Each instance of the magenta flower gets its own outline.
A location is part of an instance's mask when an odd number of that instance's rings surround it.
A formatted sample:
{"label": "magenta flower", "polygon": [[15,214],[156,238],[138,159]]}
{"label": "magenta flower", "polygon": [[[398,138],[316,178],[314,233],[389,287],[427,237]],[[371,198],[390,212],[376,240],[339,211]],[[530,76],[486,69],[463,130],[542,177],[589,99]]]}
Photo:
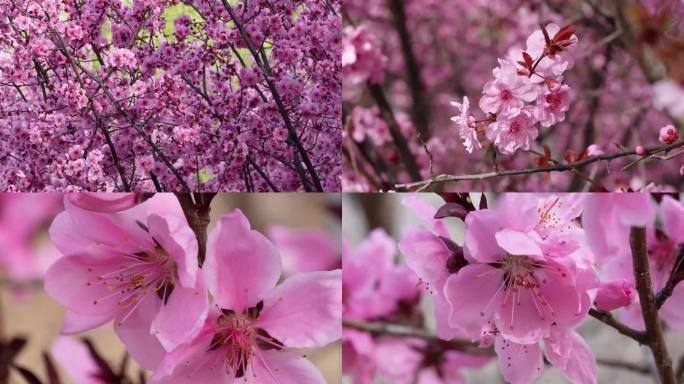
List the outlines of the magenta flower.
{"label": "magenta flower", "polygon": [[598,283],[591,265],[593,258],[577,236],[583,234],[573,221],[580,213],[579,204],[570,197],[535,198],[528,195],[510,195],[500,201],[496,209],[486,209],[469,213],[465,221],[466,225],[464,253],[469,264],[447,278],[444,293],[451,307],[449,321],[452,326],[459,327],[474,340],[480,339],[488,328],[495,327],[507,341],[524,344],[535,343],[550,335],[553,327],[573,327],[585,318],[593,300],[589,291]]}
{"label": "magenta flower", "polygon": [[309,361],[290,348],[318,348],[340,338],[342,307],[341,270],[297,274],[276,285],[281,273],[280,257],[271,243],[260,233],[251,229],[246,217],[237,210],[222,217],[209,237],[206,262],[203,267],[208,289],[212,293],[216,307],[209,315],[200,333],[188,343],[167,354],[163,359],[152,378],[152,383],[228,383],[239,380],[248,383],[282,383],[325,384],[321,374]]}
{"label": "magenta flower", "polygon": [[610,311],[634,303],[637,297],[637,293],[633,283],[623,279],[613,281],[601,282],[595,299],[595,304],[598,309],[605,311]]}
{"label": "magenta flower", "polygon": [[679,134],[677,130],[673,125],[669,124],[661,128],[659,132],[659,142],[663,144],[671,144],[675,142],[679,139]]}
{"label": "magenta flower", "polygon": [[51,241],[64,255],[48,271],[45,278],[45,289],[52,298],[67,308],[62,334],[70,334],[86,331],[114,319],[115,331],[127,346],[132,356],[147,368],[154,369],[165,350],[172,350],[199,332],[208,312],[208,301],[203,279],[197,266],[197,242],[193,232],[187,225],[179,204],[173,195],[158,194],[145,203],[129,210],[118,213],[101,213],[84,210],[73,205],[69,199],[65,199],[66,211],[57,216],[50,228]]}
{"label": "magenta flower", "polygon": [[479,150],[481,146],[478,140],[475,120],[470,111],[470,104],[468,98],[464,96],[462,104],[454,101],[450,104],[459,109],[460,114],[451,118],[451,120],[456,124],[459,135],[463,141],[463,144],[468,152],[471,154],[476,146]]}
{"label": "magenta flower", "polygon": [[538,135],[538,129],[534,126],[535,122],[529,110],[525,109],[512,109],[509,114],[500,115],[496,121],[487,126],[485,132],[488,139],[492,141],[503,154],[511,154],[520,149],[529,150],[531,143],[535,140]]}

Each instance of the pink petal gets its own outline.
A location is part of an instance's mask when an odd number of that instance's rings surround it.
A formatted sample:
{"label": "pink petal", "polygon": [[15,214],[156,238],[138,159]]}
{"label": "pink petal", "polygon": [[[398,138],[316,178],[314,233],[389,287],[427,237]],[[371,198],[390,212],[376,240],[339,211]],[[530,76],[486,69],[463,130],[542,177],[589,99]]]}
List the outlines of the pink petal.
{"label": "pink petal", "polygon": [[644,193],[617,193],[609,195],[614,201],[617,208],[616,211],[621,222],[628,226],[638,226],[645,227],[653,222],[655,218],[656,210],[655,204],[651,198],[650,194]]}
{"label": "pink petal", "polygon": [[539,301],[534,292],[530,289],[519,287],[508,290],[504,296],[504,300],[499,309],[499,316],[496,320],[496,324],[503,337],[515,343],[522,343],[526,344],[538,342],[546,335],[553,319],[547,306],[543,306]]}
{"label": "pink petal", "polygon": [[148,217],[147,222],[151,236],[161,245],[164,250],[176,264],[180,282],[184,286],[188,288],[193,288],[197,279],[198,265],[198,246],[196,236],[183,217],[167,214],[161,215],[153,214]]}
{"label": "pink petal", "polygon": [[536,240],[526,233],[516,231],[508,229],[505,229],[500,231],[496,232],[495,237],[497,244],[508,253],[514,255],[523,255],[535,258],[540,258],[542,254],[542,251]]}
{"label": "pink petal", "polygon": [[465,222],[466,227],[464,245],[464,252],[466,257],[470,260],[486,263],[498,261],[506,253],[497,244],[494,240],[495,233],[502,229],[502,218],[500,213],[494,210],[487,209],[472,212],[467,215]]}
{"label": "pink petal", "polygon": [[445,340],[449,340],[457,336],[460,336],[464,333],[457,327],[452,327],[449,323],[449,318],[451,310],[451,306],[446,300],[443,293],[441,292],[438,294],[432,295],[435,313],[436,331],[437,336]]}
{"label": "pink petal", "polygon": [[406,264],[424,281],[430,286],[429,289],[440,289],[448,276],[446,265],[451,253],[442,240],[431,232],[424,228],[419,226],[413,226],[408,228],[399,244],[399,248],[406,256]]}
{"label": "pink petal", "polygon": [[91,241],[81,235],[79,231],[74,230],[74,225],[69,213],[63,212],[58,214],[49,227],[49,234],[52,244],[63,254],[68,255],[78,252],[87,247],[92,243]]}
{"label": "pink petal", "polygon": [[153,320],[158,312],[162,302],[154,294],[148,294],[141,299],[142,303],[128,316],[125,319],[121,316],[115,320],[115,331],[119,337],[126,346],[128,351],[135,360],[142,366],[147,369],[155,369],[161,360],[165,352],[160,342],[151,332],[150,327]]}
{"label": "pink petal", "polygon": [[206,260],[203,268],[208,289],[214,296],[215,303],[222,308],[231,309],[237,312],[256,305],[266,292],[275,286],[281,273],[280,259],[275,247],[260,233],[251,229],[247,218],[237,209],[231,213],[221,217],[216,227],[209,236],[207,250]]}
{"label": "pink petal", "polygon": [[51,347],[51,355],[55,360],[64,370],[72,381],[81,384],[104,384],[104,382],[96,377],[99,372],[99,368],[93,359],[87,347],[81,342],[69,337],[60,337],[55,340]]}
{"label": "pink petal", "polygon": [[675,243],[680,243],[684,241],[684,205],[678,201],[669,196],[664,196],[660,206],[661,208],[664,231]]}
{"label": "pink petal", "polygon": [[187,341],[195,337],[201,330],[207,317],[209,306],[207,292],[202,275],[199,275],[196,283],[196,288],[186,288],[180,285],[176,285],[166,304],[162,306],[159,312],[152,323],[152,331],[157,337],[166,350],[170,351]]}
{"label": "pink petal", "polygon": [[434,233],[440,236],[448,237],[450,236],[447,228],[443,220],[435,219],[433,218],[438,209],[427,202],[413,195],[410,195],[402,199],[401,203],[412,211],[417,216],[427,223]]}
{"label": "pink petal", "polygon": [[251,367],[251,372],[246,372],[244,378],[245,384],[283,384],[287,383],[308,384],[326,384],[322,376],[320,371],[308,360],[298,353],[281,351],[267,350],[269,351],[257,351],[253,359]]}
{"label": "pink petal", "polygon": [[225,368],[226,360],[225,352],[219,348],[213,351],[209,351],[213,335],[213,332],[207,332],[190,343],[182,346],[171,352],[166,353],[159,364],[149,382],[157,384],[224,384],[232,382],[227,372],[227,369],[218,369],[218,367]]}
{"label": "pink petal", "polygon": [[64,317],[62,327],[60,333],[63,335],[69,335],[81,333],[98,327],[112,320],[113,315],[109,313],[101,315],[85,315],[73,312],[74,311],[67,310]]}
{"label": "pink petal", "polygon": [[543,361],[541,351],[537,343],[533,344],[519,344],[506,340],[501,336],[497,336],[495,343],[495,347],[501,371],[505,379],[512,384],[531,384],[541,375],[543,368]]}
{"label": "pink petal", "polygon": [[289,278],[265,295],[264,300],[264,307],[257,324],[289,348],[307,348],[320,347],[341,338],[342,297],[341,270],[297,274]]}
{"label": "pink petal", "polygon": [[331,235],[322,231],[310,229],[293,229],[281,226],[274,226],[269,231],[269,236],[273,241],[282,256],[283,272],[288,275],[303,272],[309,272],[327,270],[333,269],[339,266],[338,246]]}
{"label": "pink petal", "polygon": [[463,268],[456,274],[452,275],[447,279],[444,289],[445,296],[451,307],[449,322],[451,326],[461,327],[473,340],[478,339],[483,327],[499,307],[503,297],[499,289],[502,284],[503,272],[488,265],[469,265]]}
{"label": "pink petal", "polygon": [[[88,315],[103,315],[108,314],[113,315],[118,309],[118,294],[112,295],[111,291],[96,278],[100,275],[110,273],[118,268],[121,258],[115,253],[105,247],[91,246],[84,253],[60,258],[50,268],[46,273],[44,286],[45,290],[54,300],[75,312]],[[107,299],[102,299],[107,296],[113,296]]]}
{"label": "pink petal", "polygon": [[571,382],[579,384],[597,384],[597,364],[594,355],[589,346],[581,336],[571,329],[567,331],[559,331],[551,338],[545,340],[545,354],[549,361],[556,367],[560,369],[563,373]]}
{"label": "pink petal", "polygon": [[98,212],[116,212],[125,210],[132,207],[138,203],[138,197],[137,193],[118,193],[96,192],[81,192],[79,193],[67,193],[66,198],[74,205],[87,210]]}
{"label": "pink petal", "polygon": [[407,384],[412,382],[412,378],[419,367],[422,360],[422,356],[416,349],[422,347],[426,344],[421,340],[409,338],[383,337],[376,341],[376,347],[373,359],[376,362],[379,374],[389,382],[399,384]]}

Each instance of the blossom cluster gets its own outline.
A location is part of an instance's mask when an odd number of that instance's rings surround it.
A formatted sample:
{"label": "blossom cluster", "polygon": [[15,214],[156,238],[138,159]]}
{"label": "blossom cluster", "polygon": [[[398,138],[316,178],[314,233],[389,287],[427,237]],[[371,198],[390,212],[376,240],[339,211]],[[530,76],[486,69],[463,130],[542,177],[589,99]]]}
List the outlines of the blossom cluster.
{"label": "blossom cluster", "polygon": [[[248,220],[239,209],[219,217],[207,240],[205,260],[198,257],[199,244],[196,235],[187,222],[178,200],[172,194],[157,194],[142,203],[136,194],[69,194],[64,199],[64,211],[58,214],[49,228],[50,240],[62,255],[51,265],[44,278],[46,293],[67,309],[61,334],[77,334],[112,322],[115,331],[133,358],[153,373],[150,383],[228,383],[236,381],[259,383],[326,383],[318,369],[296,349],[321,347],[341,338],[342,289],[341,272],[331,260],[319,269],[313,268],[300,273],[292,268],[288,277],[281,281],[282,266],[278,247],[262,234],[252,229]],[[302,234],[280,234],[280,242],[295,244]],[[319,251],[334,253],[334,245],[327,243]],[[66,342],[61,342],[58,349],[80,349]]]}
{"label": "blossom cluster", "polygon": [[[538,135],[537,122],[547,128],[559,122],[563,121],[571,100],[571,89],[563,80],[563,73],[573,65],[573,60],[566,50],[577,42],[577,38],[574,34],[575,26],[567,26],[562,29],[555,24],[549,24],[534,32],[527,39],[526,48],[523,52],[518,48],[510,48],[507,57],[498,59],[499,65],[493,71],[494,79],[485,83],[479,103],[480,108],[490,117],[484,120],[487,124],[484,130],[487,138],[504,154],[511,154],[519,149],[528,150]],[[452,102],[460,111],[460,115],[452,118],[468,152],[481,147],[477,137],[477,124],[470,111],[468,98],[464,97],[463,103]]]}
{"label": "blossom cluster", "polygon": [[59,0],[0,1],[0,175],[0,190],[39,191],[57,190],[80,191],[200,191],[339,190],[340,157],[341,73],[339,53],[341,42],[340,1],[275,1],[271,0],[226,2],[152,0],[127,2],[115,0],[78,2]]}
{"label": "blossom cluster", "polygon": [[[673,197],[638,193],[624,194],[502,194],[491,207],[483,195],[478,210],[468,194],[444,193],[445,204],[438,209],[415,194],[401,200],[420,222],[402,228],[398,247],[388,235],[376,228],[355,250],[345,252],[343,278],[345,327],[343,335],[345,371],[355,383],[371,383],[374,377],[382,377],[395,382],[442,383],[463,382],[465,371],[485,366],[495,354],[500,371],[507,382],[518,384],[533,383],[542,375],[546,361],[563,373],[571,383],[596,383],[598,369],[595,353],[577,329],[587,323],[590,311],[613,312],[618,320],[637,331],[646,329],[634,276],[629,235],[631,227],[645,227],[647,232],[648,258],[654,293],[661,292],[681,269],[684,234],[684,204]],[[670,331],[684,330],[683,285],[677,284],[661,306],[660,315]],[[430,330],[428,318],[434,318],[434,332],[443,341],[436,341],[420,332],[393,332],[387,324]],[[422,292],[431,298],[433,310],[417,305]],[[453,340],[469,340],[482,351],[463,349]],[[464,225],[462,241],[453,236],[452,225],[460,222]],[[384,329],[358,327],[355,322],[386,324]]]}
{"label": "blossom cluster", "polygon": [[[342,183],[344,191],[411,190],[427,186],[445,186],[457,190],[578,191],[582,189],[609,190],[669,191],[682,184],[679,137],[670,134],[665,142],[658,130],[671,124],[679,131],[684,113],[681,106],[684,78],[681,53],[683,4],[659,1],[633,1],[626,13],[608,3],[566,7],[538,1],[520,3],[455,0],[418,0],[372,3],[360,0],[345,1],[343,44],[344,162]],[[527,169],[551,168],[568,166],[552,172],[521,172]],[[571,164],[583,161],[575,170]]]}

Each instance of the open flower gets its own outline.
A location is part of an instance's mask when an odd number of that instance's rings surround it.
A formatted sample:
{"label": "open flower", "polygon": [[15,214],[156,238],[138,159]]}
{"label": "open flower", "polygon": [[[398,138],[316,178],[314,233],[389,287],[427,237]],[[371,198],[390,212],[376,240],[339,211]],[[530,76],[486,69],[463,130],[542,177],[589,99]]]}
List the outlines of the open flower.
{"label": "open flower", "polygon": [[451,118],[451,119],[456,125],[458,129],[458,133],[461,138],[466,149],[470,153],[472,154],[474,147],[481,148],[480,142],[478,141],[476,125],[474,117],[470,114],[470,103],[467,97],[463,97],[463,103],[451,102],[452,105],[459,109],[460,114]]}
{"label": "open flower", "polygon": [[489,124],[485,130],[487,138],[492,141],[503,154],[511,154],[520,149],[528,150],[532,142],[538,136],[538,131],[534,124],[536,123],[528,109],[514,109],[509,113],[499,116],[496,122]]}
{"label": "open flower", "polygon": [[507,59],[499,59],[500,66],[493,70],[495,79],[486,83],[483,88],[483,95],[479,103],[480,108],[487,113],[497,114],[502,112],[506,112],[512,109],[521,109],[525,102],[531,102],[535,100],[538,92],[538,88],[534,86],[526,76],[522,76],[517,73],[517,69],[514,63]]}
{"label": "open flower", "polygon": [[117,213],[101,213],[84,210],[73,205],[67,197],[64,202],[66,211],[56,217],[50,228],[52,243],[65,255],[52,265],[45,277],[45,289],[52,298],[68,309],[61,333],[70,334],[86,331],[114,319],[115,331],[127,346],[132,356],[147,368],[154,369],[165,350],[172,350],[199,332],[208,312],[208,301],[203,279],[197,266],[197,243],[194,233],[187,225],[179,204],[173,195],[158,194],[145,203],[129,210]]}
{"label": "open flower", "polygon": [[570,87],[564,84],[557,84],[557,86],[552,89],[546,89],[542,92],[539,93],[534,111],[535,117],[539,120],[541,125],[545,127],[549,127],[557,123],[562,122],[565,118],[565,113],[569,108],[571,97]]}
{"label": "open flower", "polygon": [[263,235],[251,229],[243,213],[238,210],[221,218],[209,238],[206,261],[203,268],[208,288],[214,297],[215,305],[199,334],[191,341],[166,355],[152,378],[153,383],[196,383],[219,384],[240,381],[263,384],[301,383],[306,384],[324,384],[323,378],[314,365],[290,348],[312,348],[322,346],[341,338],[342,293],[341,270],[297,274],[276,285],[281,274],[280,258],[275,248]]}

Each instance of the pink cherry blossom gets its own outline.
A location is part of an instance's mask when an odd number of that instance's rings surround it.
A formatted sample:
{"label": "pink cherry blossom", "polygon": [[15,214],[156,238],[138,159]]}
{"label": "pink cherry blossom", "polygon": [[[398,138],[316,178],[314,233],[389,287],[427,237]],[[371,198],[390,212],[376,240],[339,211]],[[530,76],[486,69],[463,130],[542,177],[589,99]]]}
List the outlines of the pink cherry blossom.
{"label": "pink cherry blossom", "polygon": [[507,341],[524,344],[535,343],[551,335],[552,327],[572,327],[584,319],[592,302],[590,291],[598,283],[591,265],[593,258],[586,248],[582,246],[582,230],[572,222],[581,212],[576,203],[567,198],[553,197],[543,199],[524,196],[508,196],[496,208],[471,212],[465,219],[466,229],[464,248],[465,257],[470,263],[448,278],[444,289],[446,298],[451,307],[449,321],[452,326],[461,327],[472,339],[479,339],[488,326],[494,326]]}
{"label": "pink cherry blossom", "polygon": [[530,81],[526,76],[522,76],[518,74],[514,63],[505,59],[499,59],[499,66],[493,70],[495,79],[486,83],[483,89],[483,95],[479,103],[480,108],[485,112],[496,114],[500,112],[506,112],[512,109],[521,109],[526,102],[531,102],[536,99],[538,90]]}
{"label": "pink cherry blossom", "polygon": [[396,243],[381,228],[372,231],[366,239],[353,249],[343,248],[343,268],[344,314],[346,318],[359,320],[377,318],[390,315],[399,310],[399,301],[413,301],[417,297],[416,276],[406,265],[395,265],[396,250]]}
{"label": "pink cherry blossom", "polygon": [[452,105],[459,109],[460,114],[451,118],[451,120],[456,124],[459,135],[463,141],[463,144],[468,152],[472,153],[475,147],[482,148],[477,136],[477,131],[475,123],[475,118],[471,115],[470,108],[470,104],[467,96],[463,98],[463,103],[451,102]]}
{"label": "pink cherry blossom", "polygon": [[374,41],[367,29],[362,26],[357,28],[346,27],[343,32],[342,66],[345,77],[345,84],[356,85],[360,84],[366,81],[373,83],[377,83],[381,82],[384,76],[383,69],[387,59],[379,50],[377,43]]}
{"label": "pink cherry blossom", "polygon": [[281,270],[280,260],[277,250],[263,235],[251,229],[244,215],[237,209],[233,213],[222,216],[209,237],[206,261],[203,268],[209,290],[213,296],[215,304],[200,333],[188,343],[165,355],[151,380],[154,383],[224,383],[239,380],[248,383],[284,383],[323,384],[324,380],[318,370],[306,359],[291,349],[320,347],[341,338],[341,270],[296,274],[277,285]]}
{"label": "pink cherry blossom", "polygon": [[660,129],[659,134],[659,142],[663,144],[671,144],[675,142],[679,139],[679,134],[677,130],[674,126],[670,124],[665,126]]}
{"label": "pink cherry blossom", "polygon": [[533,140],[538,136],[538,129],[534,126],[535,122],[532,115],[528,109],[515,109],[501,116],[494,122],[488,125],[485,130],[487,138],[492,141],[502,153],[507,154],[514,153],[517,149],[529,150]]}
{"label": "pink cherry blossom", "polygon": [[62,329],[63,335],[86,331],[114,319],[115,331],[127,346],[132,356],[147,368],[155,368],[165,350],[172,350],[199,332],[207,315],[209,306],[204,281],[197,264],[197,243],[194,233],[187,225],[179,204],[173,195],[157,194],[145,203],[128,210],[116,213],[103,213],[84,210],[72,204],[68,198],[64,201],[66,211],[57,216],[49,229],[52,243],[65,255],[52,265],[45,277],[45,291],[56,301],[68,309]]}
{"label": "pink cherry blossom", "polygon": [[595,301],[596,307],[601,310],[606,311],[611,311],[626,306],[635,302],[637,294],[634,284],[623,279],[621,280],[602,282],[599,285]]}
{"label": "pink cherry blossom", "polygon": [[535,116],[542,126],[549,127],[557,123],[562,122],[565,118],[565,112],[569,109],[571,98],[570,86],[563,84],[554,89],[546,89],[538,94],[537,104],[534,110]]}

